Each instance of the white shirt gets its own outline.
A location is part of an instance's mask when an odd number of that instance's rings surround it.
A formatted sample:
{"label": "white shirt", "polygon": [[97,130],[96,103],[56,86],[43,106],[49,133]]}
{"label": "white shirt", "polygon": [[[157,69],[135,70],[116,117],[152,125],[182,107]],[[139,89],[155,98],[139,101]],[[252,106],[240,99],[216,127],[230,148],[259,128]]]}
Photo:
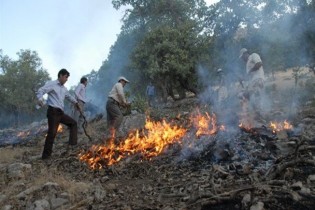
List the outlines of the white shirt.
{"label": "white shirt", "polygon": [[109,93],[108,97],[112,98],[118,102],[119,102],[120,105],[126,104],[127,103],[123,89],[123,85],[119,82],[115,84],[112,89]]}
{"label": "white shirt", "polygon": [[254,54],[249,55],[246,65],[246,71],[249,76],[250,82],[254,81],[258,79],[262,79],[263,80],[265,79],[264,74],[263,66],[261,66],[258,70],[250,72],[249,71],[254,67],[256,63],[261,62],[262,62],[261,58],[260,57],[257,53],[252,53]]}
{"label": "white shirt", "polygon": [[42,99],[43,95],[47,93],[48,94],[47,105],[64,110],[64,100],[65,98],[71,102],[73,103],[77,103],[77,101],[74,97],[69,94],[69,92],[65,86],[60,84],[59,80],[54,80],[56,81],[49,81],[42,87],[38,90],[36,95],[38,100]]}
{"label": "white shirt", "polygon": [[83,84],[81,83],[76,87],[75,92],[76,99],[84,102],[85,104],[86,102],[86,97],[85,99],[86,90],[86,86]]}

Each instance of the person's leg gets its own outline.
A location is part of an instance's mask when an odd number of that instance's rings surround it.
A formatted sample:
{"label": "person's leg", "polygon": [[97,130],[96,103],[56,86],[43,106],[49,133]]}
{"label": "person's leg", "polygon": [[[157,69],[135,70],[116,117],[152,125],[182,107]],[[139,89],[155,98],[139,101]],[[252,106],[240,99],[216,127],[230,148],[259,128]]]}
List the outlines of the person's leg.
{"label": "person's leg", "polygon": [[44,149],[42,155],[42,159],[46,159],[50,157],[52,153],[53,145],[54,141],[57,131],[60,122],[61,116],[62,113],[61,113],[55,109],[50,107],[49,106],[47,111],[48,125],[48,130],[45,142]]}
{"label": "person's leg", "polygon": [[115,120],[114,116],[112,112],[114,104],[109,100],[108,100],[106,104],[107,121],[107,126],[109,133],[110,137],[108,138],[111,138],[115,136],[115,131],[114,124]]}
{"label": "person's leg", "polygon": [[106,115],[107,119],[107,127],[110,129],[113,125],[113,116],[111,114],[111,106],[112,106],[110,101],[108,100],[106,104],[106,111],[107,117]]}
{"label": "person's leg", "polygon": [[117,130],[119,128],[121,124],[123,119],[123,115],[118,105],[117,107],[116,105],[115,109],[114,109],[112,114],[114,115],[114,128]]}
{"label": "person's leg", "polygon": [[252,103],[253,115],[256,122],[264,124],[265,122],[263,115],[262,104],[262,96],[263,86],[263,81],[261,80],[256,80],[253,84],[253,92]]}
{"label": "person's leg", "polygon": [[76,145],[77,143],[77,123],[74,119],[69,116],[65,114],[64,113],[61,117],[60,121],[63,125],[64,124],[69,127],[70,131],[69,140],[69,144],[72,145]]}
{"label": "person's leg", "polygon": [[117,129],[120,125],[122,121],[123,117],[123,115],[118,105],[114,103],[109,103],[106,108],[107,112],[107,116],[109,124],[109,128],[117,130]]}

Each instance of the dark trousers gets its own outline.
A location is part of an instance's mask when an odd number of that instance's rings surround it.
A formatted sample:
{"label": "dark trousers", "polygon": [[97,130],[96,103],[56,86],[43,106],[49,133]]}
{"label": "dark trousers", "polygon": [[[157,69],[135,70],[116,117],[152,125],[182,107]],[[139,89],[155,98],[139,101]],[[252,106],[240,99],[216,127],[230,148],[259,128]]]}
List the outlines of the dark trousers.
{"label": "dark trousers", "polygon": [[123,116],[123,115],[119,106],[119,103],[113,99],[112,98],[108,98],[108,100],[106,104],[107,120],[107,124],[111,132],[114,130],[117,130],[122,122]]}
{"label": "dark trousers", "polygon": [[48,124],[48,132],[46,138],[43,152],[42,157],[44,159],[50,157],[52,153],[53,146],[54,140],[56,136],[59,124],[61,123],[69,127],[70,129],[69,144],[72,145],[76,145],[77,143],[77,125],[76,121],[69,116],[64,113],[61,109],[48,106],[47,112]]}

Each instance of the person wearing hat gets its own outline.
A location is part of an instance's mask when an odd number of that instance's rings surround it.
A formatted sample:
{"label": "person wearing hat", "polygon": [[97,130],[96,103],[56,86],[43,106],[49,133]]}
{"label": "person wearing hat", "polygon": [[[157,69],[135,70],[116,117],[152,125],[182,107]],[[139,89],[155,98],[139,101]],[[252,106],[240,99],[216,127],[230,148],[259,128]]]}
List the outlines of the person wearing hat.
{"label": "person wearing hat", "polygon": [[106,105],[107,119],[107,125],[109,129],[112,138],[115,134],[115,132],[119,127],[122,121],[123,117],[122,111],[121,111],[120,107],[126,107],[130,105],[131,104],[127,102],[123,89],[125,85],[130,82],[124,77],[122,76],[118,78],[118,82],[114,85],[112,89],[109,93],[108,98]]}
{"label": "person wearing hat", "polygon": [[252,110],[251,111],[255,113],[256,116],[253,118],[260,119],[261,119],[262,111],[261,109],[262,95],[264,91],[264,82],[265,78],[264,74],[263,65],[262,61],[260,57],[257,53],[254,53],[250,54],[246,48],[241,48],[239,58],[243,60],[245,62],[246,66],[246,72],[249,78],[247,90],[249,95],[249,100],[250,106]]}

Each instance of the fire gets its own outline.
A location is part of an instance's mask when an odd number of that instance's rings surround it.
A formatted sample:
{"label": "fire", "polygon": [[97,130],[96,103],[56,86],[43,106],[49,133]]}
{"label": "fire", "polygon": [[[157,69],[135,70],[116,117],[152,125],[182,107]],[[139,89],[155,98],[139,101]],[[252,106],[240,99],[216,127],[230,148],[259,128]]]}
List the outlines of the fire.
{"label": "fire", "polygon": [[206,111],[205,115],[202,115],[199,110],[198,110],[195,115],[192,115],[191,119],[191,123],[192,121],[194,127],[197,129],[196,134],[197,137],[199,137],[202,135],[211,135],[215,134],[218,130],[218,129],[224,130],[225,129],[223,125],[219,128],[218,127],[216,124],[216,115],[213,114],[212,118]]}
{"label": "fire", "polygon": [[17,137],[22,138],[23,138],[27,137],[30,133],[30,131],[22,131],[18,133],[17,136]]}
{"label": "fire", "polygon": [[251,126],[247,125],[245,125],[247,124],[242,122],[239,124],[239,128],[243,129],[244,131],[248,131],[248,133],[251,129]]}
{"label": "fire", "polygon": [[274,133],[284,130],[291,130],[293,127],[290,123],[285,120],[284,122],[270,122],[270,123],[269,127],[273,130],[273,134]]}
{"label": "fire", "polygon": [[63,132],[63,127],[60,123],[57,130],[57,133],[59,133]]}
{"label": "fire", "polygon": [[164,120],[161,122],[154,122],[147,119],[145,126],[145,130],[141,132],[138,129],[136,132],[132,133],[122,142],[118,145],[115,145],[112,140],[105,146],[97,145],[99,146],[94,145],[87,153],[79,155],[80,160],[87,163],[93,169],[101,169],[105,165],[112,165],[133,154],[140,153],[144,158],[149,159],[158,155],[169,145],[179,141],[186,133],[187,129],[179,127],[170,123],[168,123]]}

